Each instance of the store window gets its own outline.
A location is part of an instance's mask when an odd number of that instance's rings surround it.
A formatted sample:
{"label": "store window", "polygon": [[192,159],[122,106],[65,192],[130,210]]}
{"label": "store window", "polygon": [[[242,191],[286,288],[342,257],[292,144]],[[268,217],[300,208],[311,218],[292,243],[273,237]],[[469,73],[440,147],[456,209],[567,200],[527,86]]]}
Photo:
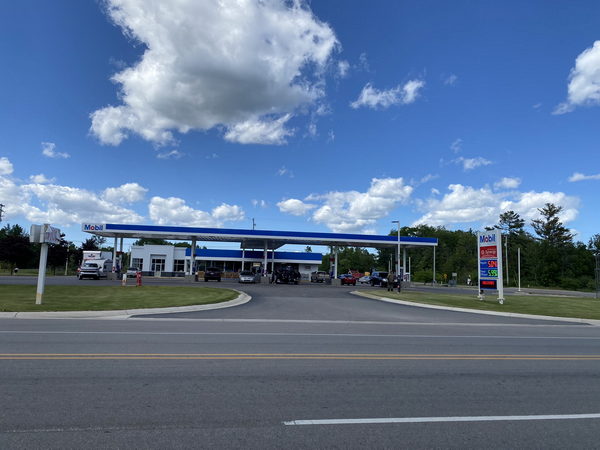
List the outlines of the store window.
{"label": "store window", "polygon": [[151,258],[151,271],[157,272],[161,272],[165,271],[165,269],[166,255],[152,255]]}
{"label": "store window", "polygon": [[183,272],[185,269],[185,260],[174,260],[173,269],[174,272]]}
{"label": "store window", "polygon": [[132,267],[134,267],[140,270],[143,270],[143,258],[132,258],[131,268]]}

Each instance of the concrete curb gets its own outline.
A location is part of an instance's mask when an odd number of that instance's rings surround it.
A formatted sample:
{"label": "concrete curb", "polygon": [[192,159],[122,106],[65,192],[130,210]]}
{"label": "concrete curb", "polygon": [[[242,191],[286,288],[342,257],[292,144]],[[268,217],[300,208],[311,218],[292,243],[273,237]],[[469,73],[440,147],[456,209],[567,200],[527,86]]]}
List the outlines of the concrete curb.
{"label": "concrete curb", "polygon": [[596,326],[600,326],[600,320],[576,318],[571,318],[548,316],[504,312],[475,310],[466,308],[450,307],[413,302],[401,300],[397,300],[379,296],[365,292],[356,291],[352,291],[351,294],[385,302],[408,306],[424,308],[476,314],[500,316],[517,318],[521,318],[541,320],[580,323]]}
{"label": "concrete curb", "polygon": [[232,289],[239,294],[237,298],[231,301],[213,304],[185,306],[181,307],[154,308],[123,310],[99,311],[71,311],[49,312],[0,312],[0,319],[5,318],[36,319],[46,319],[50,318],[57,319],[80,318],[99,319],[127,319],[137,315],[145,315],[175,313],[200,311],[227,308],[241,305],[250,301],[252,297],[243,292]]}

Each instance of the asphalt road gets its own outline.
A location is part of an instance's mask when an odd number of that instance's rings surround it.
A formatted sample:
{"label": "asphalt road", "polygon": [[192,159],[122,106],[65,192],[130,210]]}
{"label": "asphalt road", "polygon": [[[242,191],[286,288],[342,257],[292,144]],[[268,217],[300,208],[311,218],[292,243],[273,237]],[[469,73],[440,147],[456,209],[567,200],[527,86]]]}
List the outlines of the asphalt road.
{"label": "asphalt road", "polygon": [[[597,448],[600,431],[600,327],[460,313],[394,305],[350,295],[351,289],[316,285],[292,286],[242,286],[254,299],[237,308],[119,320],[0,319],[0,448],[589,448]],[[236,284],[223,282],[221,286],[241,288]]]}

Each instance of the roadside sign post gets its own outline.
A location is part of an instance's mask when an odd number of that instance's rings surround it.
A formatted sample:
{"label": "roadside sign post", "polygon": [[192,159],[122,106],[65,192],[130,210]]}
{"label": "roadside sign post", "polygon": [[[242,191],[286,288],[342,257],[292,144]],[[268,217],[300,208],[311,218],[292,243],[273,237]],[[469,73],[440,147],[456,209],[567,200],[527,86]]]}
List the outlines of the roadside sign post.
{"label": "roadside sign post", "polygon": [[502,239],[501,230],[494,230],[477,233],[478,245],[479,286],[479,299],[483,301],[484,295],[484,290],[497,290],[499,305],[504,303],[502,268]]}
{"label": "roadside sign post", "polygon": [[48,243],[55,244],[60,244],[61,234],[60,229],[52,227],[48,224],[44,224],[42,225],[32,225],[30,229],[30,242],[35,243],[41,243],[40,258],[38,274],[38,280],[36,294],[36,304],[41,306],[45,287],[45,280],[48,251]]}

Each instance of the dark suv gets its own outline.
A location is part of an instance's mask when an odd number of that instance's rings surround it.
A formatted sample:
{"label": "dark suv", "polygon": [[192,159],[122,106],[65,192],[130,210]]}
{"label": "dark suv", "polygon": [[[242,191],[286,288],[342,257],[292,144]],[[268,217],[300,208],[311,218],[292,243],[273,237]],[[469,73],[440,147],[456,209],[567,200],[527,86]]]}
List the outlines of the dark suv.
{"label": "dark suv", "polygon": [[370,279],[371,286],[376,286],[387,287],[387,282],[388,272],[376,271],[371,274],[371,281]]}
{"label": "dark suv", "polygon": [[210,267],[205,270],[204,275],[204,281],[206,282],[209,280],[215,280],[219,282],[221,281],[221,275],[222,277],[221,270],[218,268],[214,267]]}

